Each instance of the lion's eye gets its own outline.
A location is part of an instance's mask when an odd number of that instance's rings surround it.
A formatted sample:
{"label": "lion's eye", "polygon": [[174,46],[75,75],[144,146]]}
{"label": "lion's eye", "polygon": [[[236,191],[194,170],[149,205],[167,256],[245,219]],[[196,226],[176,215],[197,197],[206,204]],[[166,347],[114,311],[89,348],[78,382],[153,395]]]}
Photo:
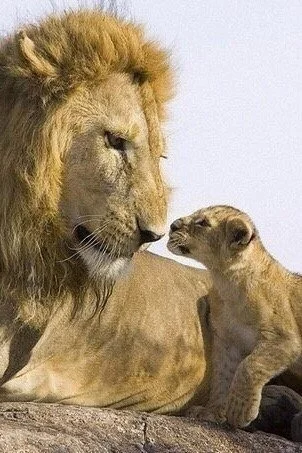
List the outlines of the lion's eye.
{"label": "lion's eye", "polygon": [[108,148],[112,148],[116,150],[121,152],[125,152],[127,148],[127,141],[123,138],[106,131],[104,135],[104,137],[105,143]]}
{"label": "lion's eye", "polygon": [[195,220],[195,223],[194,221],[195,226],[200,227],[207,227],[211,226],[207,218],[203,218]]}

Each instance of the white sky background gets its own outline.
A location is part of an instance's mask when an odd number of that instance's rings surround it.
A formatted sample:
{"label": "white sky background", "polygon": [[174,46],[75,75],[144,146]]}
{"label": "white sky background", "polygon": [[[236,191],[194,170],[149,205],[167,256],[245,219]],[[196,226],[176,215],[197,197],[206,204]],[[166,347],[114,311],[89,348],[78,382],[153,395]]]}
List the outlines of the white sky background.
{"label": "white sky background", "polygon": [[[163,163],[168,180],[175,189],[170,209],[169,221],[205,206],[213,204],[229,204],[245,210],[255,221],[264,243],[272,254],[291,270],[302,271],[302,189],[301,185],[302,165],[302,0],[125,0],[119,3],[124,4],[132,17],[145,24],[149,35],[160,41],[172,50],[174,65],[178,71],[177,96],[170,107],[170,119],[167,125],[169,160]],[[0,32],[6,32],[28,20],[32,20],[49,11],[78,6],[79,1],[41,0],[1,0]],[[151,248],[152,251],[172,257],[163,240]]]}

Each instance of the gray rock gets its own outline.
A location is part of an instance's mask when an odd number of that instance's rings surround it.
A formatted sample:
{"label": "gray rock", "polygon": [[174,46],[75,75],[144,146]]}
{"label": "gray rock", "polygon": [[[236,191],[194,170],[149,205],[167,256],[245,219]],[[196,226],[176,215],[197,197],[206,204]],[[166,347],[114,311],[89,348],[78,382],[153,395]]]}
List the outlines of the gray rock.
{"label": "gray rock", "polygon": [[251,433],[220,427],[214,424],[198,421],[186,418],[92,408],[37,403],[2,403],[0,407],[0,453],[34,453],[38,452],[65,453],[203,453],[237,453],[246,452],[283,453],[302,452],[302,444],[290,442],[280,437],[259,432]]}

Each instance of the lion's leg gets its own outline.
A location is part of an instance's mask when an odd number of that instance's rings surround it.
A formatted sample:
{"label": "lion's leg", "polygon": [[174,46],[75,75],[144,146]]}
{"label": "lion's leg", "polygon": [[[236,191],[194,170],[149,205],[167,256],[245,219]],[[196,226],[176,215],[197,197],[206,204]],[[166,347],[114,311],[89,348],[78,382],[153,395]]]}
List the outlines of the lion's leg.
{"label": "lion's leg", "polygon": [[293,390],[287,387],[279,385],[267,385],[263,388],[258,417],[245,429],[252,432],[259,430],[283,436],[291,440],[300,441],[302,440],[302,397]]}
{"label": "lion's leg", "polygon": [[194,406],[187,411],[185,415],[198,418],[212,421],[223,422],[225,421],[225,414],[227,397],[230,386],[236,370],[242,359],[240,352],[237,346],[233,344],[228,344],[225,340],[223,341],[215,335],[213,340],[212,353],[212,375],[209,399],[206,406]]}

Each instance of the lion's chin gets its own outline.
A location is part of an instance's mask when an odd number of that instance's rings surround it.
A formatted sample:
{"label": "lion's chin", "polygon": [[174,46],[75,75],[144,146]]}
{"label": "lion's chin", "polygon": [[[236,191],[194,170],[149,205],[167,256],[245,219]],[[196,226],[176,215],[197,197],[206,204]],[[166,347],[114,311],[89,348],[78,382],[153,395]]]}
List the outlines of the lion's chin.
{"label": "lion's chin", "polygon": [[97,251],[98,250],[91,249],[80,252],[80,254],[88,270],[89,275],[92,279],[97,280],[109,280],[114,281],[126,274],[130,264],[130,258],[126,257],[110,257],[105,254],[102,254]]}

